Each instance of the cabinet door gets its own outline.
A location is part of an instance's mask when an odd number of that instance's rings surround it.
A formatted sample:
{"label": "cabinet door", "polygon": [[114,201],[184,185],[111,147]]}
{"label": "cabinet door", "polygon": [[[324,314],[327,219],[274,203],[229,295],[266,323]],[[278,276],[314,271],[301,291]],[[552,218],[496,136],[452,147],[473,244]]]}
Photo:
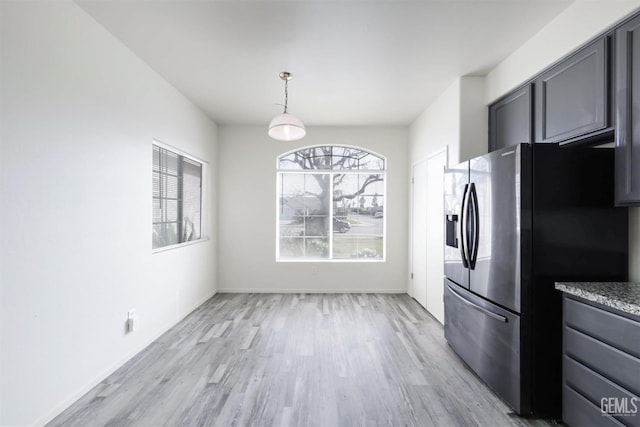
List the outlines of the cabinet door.
{"label": "cabinet door", "polygon": [[489,152],[509,146],[525,142],[531,142],[533,133],[532,118],[533,113],[532,108],[532,84],[527,85],[511,93],[507,96],[493,104],[489,108]]}
{"label": "cabinet door", "polygon": [[616,201],[618,205],[635,206],[640,206],[640,16],[619,27],[616,33],[616,120]]}
{"label": "cabinet door", "polygon": [[588,135],[606,129],[609,125],[609,93],[607,81],[608,67],[608,38],[604,37],[582,49],[544,73],[535,80],[536,92],[536,142],[559,142]]}

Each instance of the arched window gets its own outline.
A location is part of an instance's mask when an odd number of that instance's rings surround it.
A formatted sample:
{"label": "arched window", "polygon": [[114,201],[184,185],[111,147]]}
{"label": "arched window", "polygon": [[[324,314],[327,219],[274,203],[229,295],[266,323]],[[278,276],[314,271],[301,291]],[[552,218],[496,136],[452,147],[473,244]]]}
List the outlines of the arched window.
{"label": "arched window", "polygon": [[276,258],[281,261],[304,260],[384,260],[385,248],[384,244],[386,180],[385,160],[382,156],[357,148],[341,146],[314,146],[283,154],[278,158],[277,189],[278,198],[277,247]]}

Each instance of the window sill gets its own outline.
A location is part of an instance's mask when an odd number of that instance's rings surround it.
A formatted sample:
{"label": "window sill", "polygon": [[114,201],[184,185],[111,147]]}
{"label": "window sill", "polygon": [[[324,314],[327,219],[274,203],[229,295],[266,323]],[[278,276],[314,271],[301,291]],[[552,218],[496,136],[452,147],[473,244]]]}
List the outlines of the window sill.
{"label": "window sill", "polygon": [[152,249],[152,254],[161,253],[159,252],[164,252],[180,248],[197,244],[206,242],[210,240],[210,239],[205,237],[200,239],[186,242],[167,246],[162,247],[154,249]]}
{"label": "window sill", "polygon": [[382,263],[386,262],[386,259],[369,259],[363,258],[361,259],[276,259],[276,263]]}

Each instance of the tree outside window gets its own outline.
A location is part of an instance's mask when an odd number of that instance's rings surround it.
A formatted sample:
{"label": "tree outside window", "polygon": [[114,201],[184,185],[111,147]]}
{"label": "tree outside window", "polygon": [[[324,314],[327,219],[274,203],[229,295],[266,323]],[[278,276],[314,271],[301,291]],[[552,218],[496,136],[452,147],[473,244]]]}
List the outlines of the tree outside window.
{"label": "tree outside window", "polygon": [[384,260],[384,249],[385,161],[383,157],[359,148],[339,146],[315,146],[282,155],[278,160],[278,233],[277,260]]}

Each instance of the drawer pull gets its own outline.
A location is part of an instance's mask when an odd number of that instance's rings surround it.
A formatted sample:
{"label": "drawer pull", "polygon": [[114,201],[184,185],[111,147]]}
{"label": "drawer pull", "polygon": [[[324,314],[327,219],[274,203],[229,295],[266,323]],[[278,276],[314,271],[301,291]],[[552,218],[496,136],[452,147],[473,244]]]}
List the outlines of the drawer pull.
{"label": "drawer pull", "polygon": [[455,291],[448,285],[450,292],[464,303],[472,307],[486,315],[496,320],[506,323],[508,321],[506,317],[495,313],[487,309],[468,300],[459,294]]}

